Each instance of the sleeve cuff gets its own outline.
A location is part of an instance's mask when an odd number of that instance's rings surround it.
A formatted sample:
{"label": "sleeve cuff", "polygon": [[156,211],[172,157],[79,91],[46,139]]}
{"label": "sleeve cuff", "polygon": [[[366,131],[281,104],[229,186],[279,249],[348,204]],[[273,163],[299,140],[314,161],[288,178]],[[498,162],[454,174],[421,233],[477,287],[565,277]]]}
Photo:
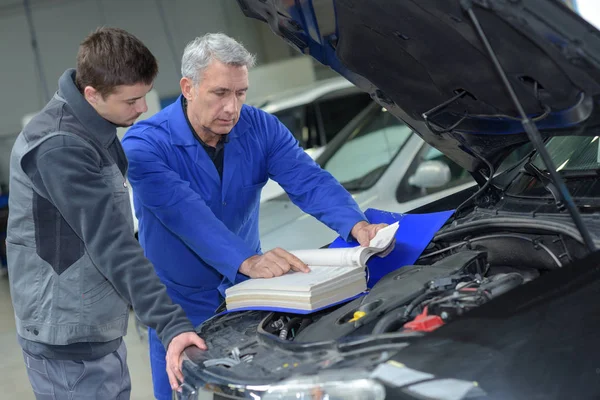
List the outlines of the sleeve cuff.
{"label": "sleeve cuff", "polygon": [[235,284],[239,269],[242,263],[247,259],[253,256],[258,254],[257,252],[245,249],[244,250],[235,252],[237,254],[232,254],[231,257],[232,265],[224,275],[230,283]]}
{"label": "sleeve cuff", "polygon": [[177,336],[183,333],[188,332],[195,332],[193,325],[189,321],[185,320],[178,324],[173,327],[169,327],[169,329],[162,332],[161,339],[162,343],[166,350],[173,339]]}
{"label": "sleeve cuff", "polygon": [[365,215],[361,212],[357,212],[355,216],[347,218],[348,223],[343,225],[338,232],[341,237],[347,242],[350,242],[353,238],[351,235],[352,228],[358,223],[362,221],[369,222]]}

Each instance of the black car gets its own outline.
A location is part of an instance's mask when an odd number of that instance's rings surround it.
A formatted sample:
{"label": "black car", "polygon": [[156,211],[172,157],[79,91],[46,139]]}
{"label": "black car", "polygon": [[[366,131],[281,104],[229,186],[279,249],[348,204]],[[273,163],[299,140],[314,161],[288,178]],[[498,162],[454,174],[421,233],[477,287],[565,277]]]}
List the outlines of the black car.
{"label": "black car", "polygon": [[[275,312],[247,311],[215,316],[197,329],[208,344],[208,351],[189,349],[184,364],[186,397],[203,387],[234,398],[277,399],[600,399],[600,364],[598,336],[600,325],[600,254],[595,250],[600,242],[600,33],[558,0],[316,0],[310,1],[238,0],[245,15],[264,21],[291,45],[335,69],[366,92],[429,143],[472,174],[480,187],[442,199],[413,213],[453,209],[457,210],[413,265],[403,266],[380,280],[365,297],[305,316]],[[517,151],[525,155],[506,169],[500,165]]]}

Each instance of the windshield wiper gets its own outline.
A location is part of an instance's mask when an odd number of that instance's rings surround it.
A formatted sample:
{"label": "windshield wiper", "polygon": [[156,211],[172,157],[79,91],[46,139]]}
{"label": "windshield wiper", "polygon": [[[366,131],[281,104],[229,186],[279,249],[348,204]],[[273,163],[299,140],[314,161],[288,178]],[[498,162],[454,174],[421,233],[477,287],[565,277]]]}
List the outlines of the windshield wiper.
{"label": "windshield wiper", "polygon": [[370,171],[362,176],[346,182],[343,182],[342,185],[345,189],[351,192],[354,191],[360,191],[365,190],[369,188],[375,184],[388,165],[387,164]]}
{"label": "windshield wiper", "polygon": [[461,0],[461,6],[466,12],[471,20],[478,35],[482,43],[486,49],[495,68],[499,74],[502,82],[509,94],[521,118],[522,125],[530,140],[547,168],[550,175],[548,178],[556,187],[556,194],[560,200],[566,207],[571,215],[574,223],[579,231],[588,250],[592,252],[596,250],[595,245],[589,231],[585,225],[572,197],[567,188],[564,181],[558,172],[545,146],[541,136],[536,126],[526,114],[500,63],[483,30],[478,19],[473,10],[473,5],[472,0]]}
{"label": "windshield wiper", "polygon": [[524,170],[530,174],[534,176],[541,182],[544,187],[552,196],[559,211],[565,211],[565,206],[561,199],[559,191],[555,184],[550,176],[530,162],[527,162],[524,166]]}
{"label": "windshield wiper", "polygon": [[560,171],[561,176],[564,178],[597,178],[600,174],[600,170],[596,169],[587,169],[577,170],[573,169],[575,170],[564,170]]}

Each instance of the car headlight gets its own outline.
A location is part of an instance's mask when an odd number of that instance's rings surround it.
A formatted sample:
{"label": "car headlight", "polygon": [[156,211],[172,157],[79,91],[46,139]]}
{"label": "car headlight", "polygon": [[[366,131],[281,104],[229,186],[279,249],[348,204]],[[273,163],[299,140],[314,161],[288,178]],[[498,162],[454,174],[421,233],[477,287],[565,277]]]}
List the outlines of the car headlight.
{"label": "car headlight", "polygon": [[385,400],[385,388],[380,383],[369,378],[368,372],[361,370],[338,370],[329,372],[323,372],[318,375],[301,377],[286,380],[272,386],[266,391],[262,397],[263,400],[380,400]]}

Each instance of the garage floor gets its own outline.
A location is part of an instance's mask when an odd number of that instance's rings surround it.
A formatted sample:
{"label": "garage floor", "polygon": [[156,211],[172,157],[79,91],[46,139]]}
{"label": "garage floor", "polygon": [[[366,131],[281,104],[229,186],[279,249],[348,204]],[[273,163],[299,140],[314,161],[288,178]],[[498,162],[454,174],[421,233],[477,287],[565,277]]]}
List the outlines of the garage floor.
{"label": "garage floor", "polygon": [[[10,299],[8,279],[0,276],[0,389],[1,393],[0,397],[24,400],[34,400],[35,398],[31,390],[23,361],[21,350],[16,341],[16,333],[13,312]],[[147,342],[145,336],[142,341],[137,335],[134,324],[133,314],[130,318],[129,332],[125,339],[128,350],[128,362],[132,383],[132,400],[153,399]],[[209,400],[213,397],[206,393],[202,393],[198,400]]]}

